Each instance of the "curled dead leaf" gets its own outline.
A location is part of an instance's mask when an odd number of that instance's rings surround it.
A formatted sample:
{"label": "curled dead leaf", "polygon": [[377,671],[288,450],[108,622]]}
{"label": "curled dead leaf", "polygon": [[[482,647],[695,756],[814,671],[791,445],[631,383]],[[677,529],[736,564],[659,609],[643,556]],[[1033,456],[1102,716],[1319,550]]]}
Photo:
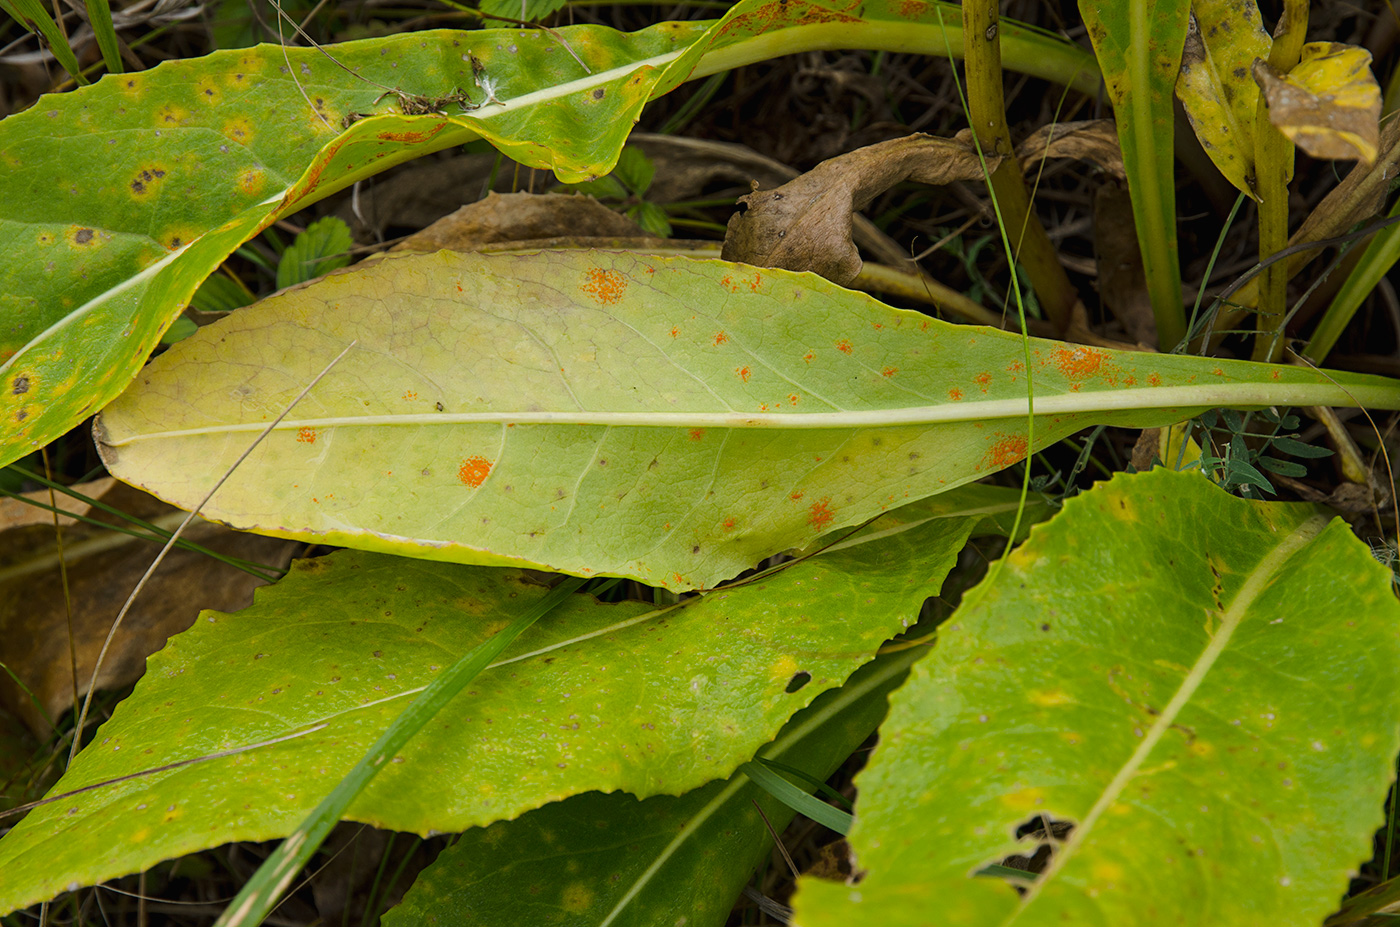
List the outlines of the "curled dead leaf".
{"label": "curled dead leaf", "polygon": [[472,252],[493,243],[566,237],[577,238],[616,238],[645,237],[646,233],[632,221],[589,196],[573,194],[534,194],[524,193],[500,194],[491,192],[483,200],[463,206],[396,245],[392,250],[435,251],[442,249]]}
{"label": "curled dead leaf", "polygon": [[1105,119],[1049,124],[1036,131],[1017,147],[1016,153],[1024,171],[1031,171],[1040,161],[1051,158],[1070,158],[1088,161],[1119,180],[1127,180],[1115,122]]}
{"label": "curled dead leaf", "polygon": [[[756,192],[740,197],[738,211],[730,218],[722,254],[723,259],[797,271],[813,271],[842,286],[853,282],[863,265],[852,239],[852,215],[895,184],[906,181],[934,184],[983,179],[984,166],[966,130],[951,140],[919,134],[875,144],[820,163],[815,168],[776,189]],[[985,169],[994,170],[1001,159],[988,156]]]}
{"label": "curled dead leaf", "polygon": [[1340,43],[1320,42],[1303,45],[1301,62],[1286,75],[1280,75],[1263,60],[1254,61],[1253,76],[1264,93],[1271,123],[1313,158],[1374,161],[1378,152],[1381,91],[1370,69],[1371,55],[1365,49]]}

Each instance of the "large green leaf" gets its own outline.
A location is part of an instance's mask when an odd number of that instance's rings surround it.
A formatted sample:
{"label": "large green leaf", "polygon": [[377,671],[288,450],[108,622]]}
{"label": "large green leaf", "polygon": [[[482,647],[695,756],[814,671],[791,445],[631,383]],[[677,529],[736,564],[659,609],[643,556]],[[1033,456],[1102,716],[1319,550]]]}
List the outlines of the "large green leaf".
{"label": "large green leaf", "polygon": [[[1227,496],[1198,475],[1160,470],[1116,478],[1075,499],[1010,556],[994,585],[973,590],[893,701],[879,746],[862,776],[851,843],[867,877],[856,887],[802,880],[796,918],[807,927],[859,924],[904,925],[947,924],[1314,925],[1336,906],[1357,863],[1369,857],[1400,738],[1400,611],[1386,571],[1344,524],[1302,504],[1254,503]],[[1045,870],[1021,895],[1003,881],[974,875],[986,865],[1027,850],[1012,835],[1042,818],[1074,825]]]}
{"label": "large green leaf", "polygon": [[1165,350],[1175,347],[1185,336],[1176,227],[1173,149],[1173,94],[1187,31],[1191,0],[1079,0],[1079,8],[1095,51],[1114,110],[1122,154],[1160,346]]}
{"label": "large green leaf", "polygon": [[[266,425],[354,338],[359,343],[260,445],[202,511],[208,517],[260,532],[436,559],[627,576],[674,589],[707,588],[780,551],[1019,462],[1027,455],[1025,348],[1016,334],[945,323],[885,305],[816,277],[717,261],[574,252],[483,256],[443,252],[394,258],[266,300],[202,330],[158,358],[98,422],[99,446],[111,473],[186,508],[196,505]],[[1400,405],[1400,384],[1379,378],[1191,357],[1119,352],[1033,339],[1037,449],[1093,423],[1163,426],[1204,407],[1284,403]]]}
{"label": "large green leaf", "polygon": [[[743,0],[718,22],[669,22],[630,35],[591,25],[549,30],[436,31],[354,42],[319,50],[263,46],[163,64],[145,73],[114,75],[76,93],[42,98],[33,108],[0,121],[0,236],[7,257],[0,270],[0,466],[44,444],[102,407],[126,385],[201,282],[237,246],[281,217],[397,163],[481,137],[521,163],[552,169],[565,181],[607,173],[645,102],[692,78],[776,55],[816,48],[863,47],[942,54],[956,50],[961,33],[938,25],[925,0],[871,0],[856,13],[810,0]],[[1013,25],[1007,35],[1027,71],[1059,78],[1092,92],[1097,78],[1091,58],[1064,40]],[[343,120],[358,112],[386,112],[342,131]],[[405,117],[395,111],[434,109],[444,112]],[[418,97],[398,101],[388,86]]]}
{"label": "large green leaf", "polygon": [[[781,833],[794,812],[753,784],[743,772],[680,797],[656,796],[640,802],[625,794],[586,793],[533,811],[516,820],[468,831],[421,874],[401,904],[384,918],[386,927],[462,922],[470,918],[495,927],[551,925],[570,927],[605,924],[615,927],[685,924],[689,927],[722,927],[744,884],[773,847],[768,828]],[[886,712],[886,696],[923,652],[914,648],[882,657],[858,670],[840,690],[829,692],[798,714],[760,754],[823,782],[872,732]]]}
{"label": "large green leaf", "polygon": [[[678,794],[731,774],[794,713],[866,662],[883,641],[913,623],[925,598],[936,593],[973,525],[1015,509],[1017,493],[978,486],[876,523],[864,533],[773,574],[666,610],[634,602],[606,605],[579,595],[522,636],[505,658],[439,714],[353,804],[350,818],[403,831],[455,831],[504,819],[566,796],[590,790],[625,790],[639,796]],[[258,592],[253,606],[232,616],[210,611],[148,661],[148,673],[52,791],[58,793],[296,733],[282,743],[161,771],[73,796],[37,809],[0,842],[0,913],[42,900],[75,883],[88,884],[145,868],[156,861],[229,841],[266,839],[290,833],[430,678],[547,592],[523,573],[344,551],[321,560],[299,561],[286,579]]]}

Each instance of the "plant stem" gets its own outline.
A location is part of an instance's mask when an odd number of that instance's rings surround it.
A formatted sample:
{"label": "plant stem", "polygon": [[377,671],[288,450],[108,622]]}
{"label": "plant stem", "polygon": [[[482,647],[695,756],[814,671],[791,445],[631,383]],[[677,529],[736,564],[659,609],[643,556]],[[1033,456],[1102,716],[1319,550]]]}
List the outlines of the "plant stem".
{"label": "plant stem", "polygon": [[[958,6],[939,2],[946,24],[940,25],[935,13],[928,14],[923,21],[871,21],[820,23],[775,30],[703,55],[686,79],[692,80],[777,57],[806,51],[859,49],[927,55],[933,57],[963,57],[962,31],[958,26]],[[1051,34],[1009,22],[1000,27],[1001,52],[1008,68],[1066,86],[1091,96],[1097,93],[1101,75],[1093,55]]]}
{"label": "plant stem", "polygon": [[[1293,173],[1293,145],[1270,121],[1266,97],[1261,91],[1256,109],[1255,130],[1256,191],[1259,197],[1259,254],[1261,263],[1286,246],[1288,238],[1288,185]],[[1288,275],[1287,262],[1277,262],[1267,266],[1260,276],[1256,337],[1251,358],[1257,361],[1277,360],[1282,354]],[[1283,14],[1276,29],[1267,66],[1284,75],[1298,63],[1307,26],[1307,0],[1286,0]]]}
{"label": "plant stem", "polygon": [[995,0],[965,0],[962,10],[969,121],[984,151],[1005,157],[988,178],[1010,238],[1014,260],[1026,268],[1037,296],[1058,331],[1067,332],[1078,297],[1044,228],[1030,208],[1030,199],[1006,123],[1002,81],[999,14]]}

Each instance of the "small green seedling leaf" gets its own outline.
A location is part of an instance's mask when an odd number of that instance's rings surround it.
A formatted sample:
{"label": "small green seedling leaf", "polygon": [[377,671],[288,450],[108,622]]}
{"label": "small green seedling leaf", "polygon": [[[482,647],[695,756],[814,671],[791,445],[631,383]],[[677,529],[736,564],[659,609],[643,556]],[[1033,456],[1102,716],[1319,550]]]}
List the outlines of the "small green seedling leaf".
{"label": "small green seedling leaf", "polygon": [[639,147],[625,145],[621,152],[613,174],[636,196],[643,197],[649,189],[655,174],[656,166]]}
{"label": "small green seedling leaf", "polygon": [[1281,436],[1273,439],[1272,444],[1278,451],[1297,457],[1314,459],[1332,456],[1334,452],[1329,448],[1311,445],[1292,437]]}
{"label": "small green seedling leaf", "polygon": [[628,214],[640,227],[651,235],[660,238],[669,238],[672,232],[672,227],[664,210],[659,206],[653,203],[645,201],[628,210]]}
{"label": "small green seedling leaf", "polygon": [[492,16],[523,22],[540,22],[564,7],[568,0],[481,0],[479,8],[482,13]]}
{"label": "small green seedling leaf", "polygon": [[202,282],[191,300],[191,305],[197,310],[213,313],[227,313],[251,304],[256,300],[256,296],[240,281],[223,273],[215,273]]}
{"label": "small green seedling leaf", "polygon": [[349,226],[340,218],[328,216],[310,224],[283,252],[278,264],[276,286],[281,289],[304,282],[349,265],[353,238]]}
{"label": "small green seedling leaf", "polygon": [[[794,921],[808,927],[925,925],[934,909],[939,923],[971,926],[1011,924],[1317,924],[1335,908],[1358,864],[1370,856],[1400,742],[1400,610],[1388,573],[1344,524],[1307,505],[1251,502],[1229,497],[1197,474],[1160,469],[1117,477],[1067,501],[1061,515],[1040,527],[940,630],[938,644],[894,697],[875,753],[861,774],[851,846],[865,878],[857,885],[800,879]],[[1016,887],[976,873],[1030,849],[1015,834],[1047,823],[1057,833],[1046,870]]]}

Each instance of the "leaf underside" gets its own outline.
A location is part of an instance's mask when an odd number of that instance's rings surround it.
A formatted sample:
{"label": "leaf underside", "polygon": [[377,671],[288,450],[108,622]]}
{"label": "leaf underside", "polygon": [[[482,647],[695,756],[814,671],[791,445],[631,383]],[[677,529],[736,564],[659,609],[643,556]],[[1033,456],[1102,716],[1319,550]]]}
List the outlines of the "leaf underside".
{"label": "leaf underside", "polygon": [[[262,533],[457,562],[533,566],[580,575],[622,575],[672,589],[710,588],[771,555],[1017,463],[1027,455],[1025,351],[1019,336],[897,310],[814,276],[713,261],[600,252],[488,256],[442,253],[395,257],[273,297],[203,329],[162,355],[98,421],[99,447],[112,474],[190,509],[318,372],[353,341],[358,343],[233,474],[201,514]],[[1037,449],[1098,422],[1148,428],[1177,421],[1206,406],[1300,401],[1295,389],[1307,384],[1312,402],[1398,404],[1400,390],[1384,379],[1200,358],[1123,352],[1032,339]]]}

